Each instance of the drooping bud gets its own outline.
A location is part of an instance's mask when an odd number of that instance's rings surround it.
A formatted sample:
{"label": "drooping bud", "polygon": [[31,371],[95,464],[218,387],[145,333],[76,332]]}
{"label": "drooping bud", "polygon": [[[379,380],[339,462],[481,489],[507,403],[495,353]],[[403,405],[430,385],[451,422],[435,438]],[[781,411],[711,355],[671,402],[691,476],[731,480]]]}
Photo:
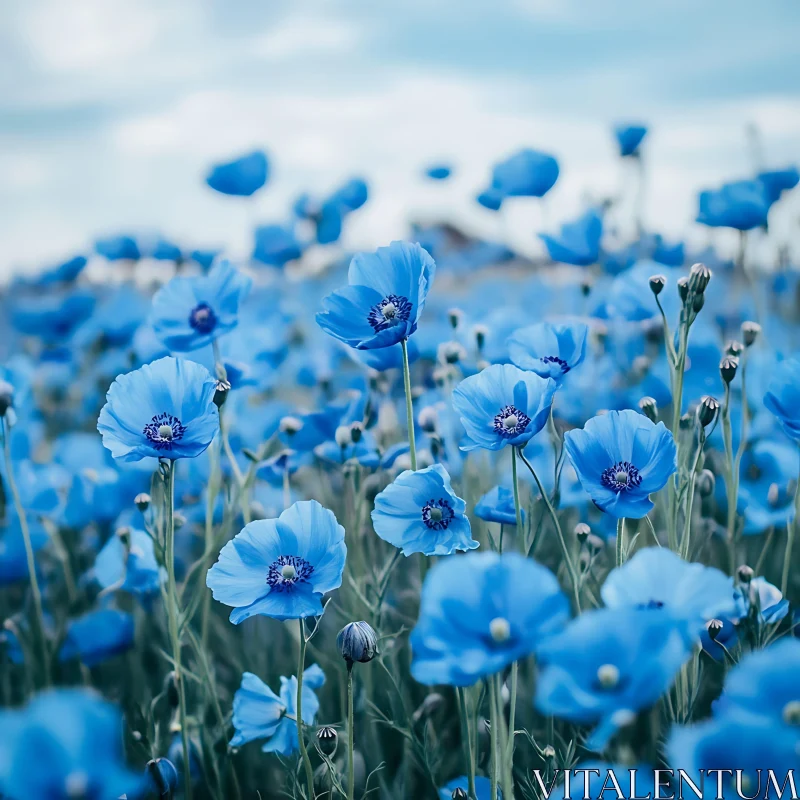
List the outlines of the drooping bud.
{"label": "drooping bud", "polygon": [[689,283],[687,277],[681,277],[677,282],[678,291],[681,301],[685,303],[689,295]]}
{"label": "drooping bud", "polygon": [[438,358],[440,362],[448,364],[456,364],[466,359],[467,354],[465,349],[459,342],[449,341],[440,344],[438,348]]}
{"label": "drooping bud", "polygon": [[9,408],[13,407],[13,401],[14,389],[12,385],[4,380],[0,380],[0,418],[4,417]]}
{"label": "drooping bud", "polygon": [[740,582],[745,584],[749,584],[752,580],[754,575],[754,570],[750,566],[746,565],[741,565],[737,570],[737,576]]}
{"label": "drooping bud", "polygon": [[231,384],[227,380],[219,379],[216,383],[216,388],[213,400],[214,404],[219,408],[223,406],[231,389]]}
{"label": "drooping bud", "polygon": [[458,329],[460,323],[463,318],[463,311],[458,308],[450,308],[447,313],[449,322],[451,326],[454,330]]}
{"label": "drooping bud", "polygon": [[726,385],[729,385],[733,380],[736,374],[738,368],[739,362],[738,358],[731,356],[725,356],[721,361],[719,366],[721,378]]}
{"label": "drooping bud", "polygon": [[689,275],[689,289],[696,294],[702,294],[710,282],[712,275],[711,270],[705,265],[701,263],[696,263],[691,267]]}
{"label": "drooping bud", "polygon": [[130,544],[130,540],[131,530],[128,526],[121,526],[114,531],[116,535],[122,543],[124,547],[128,548]]}
{"label": "drooping bud", "polygon": [[650,396],[646,396],[641,398],[638,405],[640,409],[647,418],[654,422],[658,422],[658,409],[656,400]]}
{"label": "drooping bud", "polygon": [[649,277],[649,285],[652,292],[657,297],[662,291],[666,284],[667,280],[665,276],[659,274]]}
{"label": "drooping bud", "polygon": [[707,469],[703,469],[695,478],[695,486],[697,491],[701,497],[709,497],[714,493],[715,487],[715,478],[714,473]]}
{"label": "drooping bud", "polygon": [[151,502],[151,496],[147,493],[143,492],[136,495],[134,499],[134,503],[139,511],[143,512],[147,511]]}
{"label": "drooping bud", "polygon": [[556,755],[556,751],[552,745],[547,745],[542,749],[542,754],[543,758],[548,759],[554,759]]}
{"label": "drooping bud", "polygon": [[338,734],[335,728],[328,726],[324,726],[319,728],[316,735],[317,739],[317,745],[321,753],[328,756],[333,756],[337,750],[338,744]]}
{"label": "drooping bud", "polygon": [[373,628],[367,623],[362,621],[348,623],[337,635],[337,647],[350,668],[354,662],[365,663],[369,662],[378,654],[377,635]]}
{"label": "drooping bud", "polygon": [[753,345],[761,331],[761,327],[757,322],[751,321],[744,321],[741,327],[744,346],[749,347]]}
{"label": "drooping bud", "polygon": [[585,279],[581,282],[581,292],[584,297],[588,297],[590,294],[592,289],[592,285],[591,280]]}
{"label": "drooping bud", "polygon": [[707,395],[702,398],[696,410],[697,419],[700,425],[705,428],[715,422],[719,413],[720,405],[718,401],[713,397]]}

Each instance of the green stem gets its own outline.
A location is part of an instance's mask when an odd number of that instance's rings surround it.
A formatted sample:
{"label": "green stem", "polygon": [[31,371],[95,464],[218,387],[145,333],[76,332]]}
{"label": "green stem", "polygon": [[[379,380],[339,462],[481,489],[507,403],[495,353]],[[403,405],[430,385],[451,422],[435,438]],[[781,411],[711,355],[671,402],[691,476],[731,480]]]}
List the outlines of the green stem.
{"label": "green stem", "polygon": [[313,772],[305,741],[304,727],[302,715],[302,701],[303,675],[305,660],[306,644],[304,620],[299,618],[299,630],[300,636],[297,675],[296,720],[300,753],[305,771],[308,795],[308,800],[314,800],[314,793]]}
{"label": "green stem", "polygon": [[533,467],[524,455],[520,448],[517,454],[530,471],[536,483],[541,496],[555,527],[573,589],[576,605],[576,610],[580,612],[581,606],[578,576],[574,566],[556,513]]}
{"label": "green stem", "polygon": [[354,800],[355,786],[354,761],[354,712],[353,689],[353,662],[347,662],[347,708],[348,750],[347,758],[348,770],[348,800]]}
{"label": "green stem", "polygon": [[738,499],[737,481],[734,472],[734,460],[732,444],[732,437],[730,415],[730,384],[725,385],[725,400],[722,412],[722,429],[726,466],[727,513],[726,534],[729,547],[730,571],[732,575],[736,567],[736,554],[734,548],[734,532]]}
{"label": "green stem", "polygon": [[456,692],[459,708],[459,713],[461,724],[461,735],[465,761],[467,769],[468,785],[468,792],[469,800],[476,800],[477,797],[475,787],[475,762],[472,744],[472,736],[470,728],[470,717],[468,712],[466,694],[467,690],[463,687],[456,687]]}
{"label": "green stem", "polygon": [[43,610],[41,593],[36,572],[35,558],[27,518],[15,479],[11,454],[9,431],[5,417],[0,417],[0,430],[2,430],[4,455],[6,470],[6,476],[21,529],[26,556],[26,561],[34,607],[36,635],[39,645],[42,664],[44,682],[47,687],[50,683],[50,664]]}
{"label": "green stem", "polygon": [[407,345],[407,339],[401,340],[403,368],[403,372],[406,406],[408,434],[410,453],[411,467],[415,472],[417,468],[417,462],[415,440],[413,406],[411,392],[411,384]]}
{"label": "green stem", "polygon": [[175,461],[166,461],[161,463],[165,469],[164,473],[165,535],[165,556],[167,571],[167,600],[168,622],[176,684],[178,691],[183,763],[184,793],[187,800],[191,800],[192,788],[189,739],[186,708],[185,687],[182,673],[181,658],[181,647],[179,627],[179,600],[175,572],[174,485]]}
{"label": "green stem", "polygon": [[518,664],[515,660],[511,666],[510,683],[509,716],[509,720],[508,735],[506,743],[505,768],[507,787],[504,783],[504,796],[513,798],[513,763],[515,743],[515,738],[514,734],[515,726],[515,716],[517,697],[518,671]]}
{"label": "green stem", "polygon": [[624,563],[624,548],[625,520],[623,516],[617,520],[616,549],[616,566],[619,567]]}
{"label": "green stem", "polygon": [[490,712],[490,749],[491,753],[490,786],[490,792],[491,800],[498,800],[498,795],[499,749],[498,745],[499,725],[499,720],[497,712],[496,683],[492,675],[488,680]]}
{"label": "green stem", "polygon": [[[520,542],[523,535],[522,518],[519,494],[517,463],[517,452],[516,448],[512,447],[512,468],[513,494],[516,518],[517,536],[517,541]],[[502,554],[502,535],[501,533],[500,548]]]}

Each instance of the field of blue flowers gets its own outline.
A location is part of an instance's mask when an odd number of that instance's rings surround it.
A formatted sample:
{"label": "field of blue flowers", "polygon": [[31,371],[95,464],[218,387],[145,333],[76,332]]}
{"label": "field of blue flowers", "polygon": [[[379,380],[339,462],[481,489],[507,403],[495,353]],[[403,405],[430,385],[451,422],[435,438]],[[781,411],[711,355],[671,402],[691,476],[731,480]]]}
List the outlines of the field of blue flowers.
{"label": "field of blue flowers", "polygon": [[[631,241],[612,235],[613,198],[541,238],[550,258],[536,262],[445,223],[416,225],[404,240],[346,256],[332,245],[369,198],[368,183],[355,177],[327,197],[299,197],[289,223],[258,226],[250,260],[122,235],[98,241],[90,260],[78,255],[37,275],[16,278],[0,293],[0,622],[0,796],[9,800],[427,798],[484,800],[565,797],[564,772],[589,768],[572,797],[669,797],[669,769],[702,782],[704,797],[774,797],[767,769],[793,798],[800,785],[800,539],[796,534],[800,486],[800,271],[754,260],[749,243],[767,238],[770,209],[799,183],[794,167],[761,173],[699,194],[697,222],[738,232],[739,252],[731,261],[710,246],[701,254],[641,227]],[[548,154],[526,149],[497,162],[476,201],[501,215],[509,202],[536,205],[558,181],[559,164]],[[269,190],[267,157],[255,152],[209,170],[205,189],[240,198]],[[645,127],[617,128],[621,167],[638,172]],[[450,165],[436,163],[426,173],[430,181],[449,180]]]}

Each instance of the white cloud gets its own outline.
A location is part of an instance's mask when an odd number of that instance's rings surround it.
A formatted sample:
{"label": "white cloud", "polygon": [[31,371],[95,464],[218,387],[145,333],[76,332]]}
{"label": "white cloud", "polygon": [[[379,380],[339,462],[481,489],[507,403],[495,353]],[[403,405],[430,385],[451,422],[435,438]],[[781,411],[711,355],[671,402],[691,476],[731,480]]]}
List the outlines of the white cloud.
{"label": "white cloud", "polygon": [[251,40],[249,50],[253,56],[272,61],[281,61],[298,58],[308,54],[321,54],[342,53],[355,46],[361,38],[361,31],[355,23],[330,17],[301,14],[293,14],[278,22],[273,28]]}

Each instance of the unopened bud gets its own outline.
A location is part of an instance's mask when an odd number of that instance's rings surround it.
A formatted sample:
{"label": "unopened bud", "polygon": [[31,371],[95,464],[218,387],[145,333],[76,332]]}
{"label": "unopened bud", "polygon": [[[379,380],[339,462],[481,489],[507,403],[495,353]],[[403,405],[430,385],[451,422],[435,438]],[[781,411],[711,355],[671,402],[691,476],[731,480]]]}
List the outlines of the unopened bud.
{"label": "unopened bud", "polygon": [[709,469],[703,469],[697,476],[695,480],[695,486],[697,491],[701,497],[709,497],[714,493],[715,487],[715,476]]}
{"label": "unopened bud", "polygon": [[746,565],[741,565],[737,570],[737,576],[740,582],[745,584],[749,584],[752,580],[754,575],[754,570],[750,566]]}
{"label": "unopened bud", "polygon": [[584,544],[591,533],[591,529],[589,525],[585,523],[581,522],[575,525],[574,532],[575,536],[576,536],[581,544]]}
{"label": "unopened bud", "polygon": [[657,422],[658,418],[658,409],[656,400],[648,395],[640,399],[639,403],[639,407],[643,414],[653,422]]}
{"label": "unopened bud", "polygon": [[418,417],[418,422],[421,428],[425,433],[432,434],[437,431],[438,418],[436,410],[433,406],[425,406],[420,410]]}
{"label": "unopened bud", "polygon": [[451,364],[456,364],[466,359],[467,354],[465,348],[459,343],[454,341],[450,341],[439,344],[438,353],[438,358],[442,363]]}
{"label": "unopened bud", "polygon": [[453,790],[451,796],[451,800],[468,800],[468,794],[462,787],[458,787]]}
{"label": "unopened bud", "polygon": [[590,294],[592,289],[592,284],[590,280],[584,279],[581,283],[581,291],[583,296],[587,298]]}
{"label": "unopened bud", "polygon": [[483,325],[475,325],[473,330],[478,351],[482,351],[488,334],[488,328]]}
{"label": "unopened bud", "polygon": [[689,275],[689,289],[696,294],[702,294],[710,282],[712,275],[711,270],[705,265],[701,263],[696,263],[691,267]]}
{"label": "unopened bud", "polygon": [[709,636],[712,641],[716,641],[717,638],[723,627],[723,622],[718,619],[712,619],[706,624],[707,631]]}
{"label": "unopened bud", "polygon": [[736,340],[730,340],[726,346],[726,355],[732,356],[738,358],[743,353],[745,348],[744,344]]}
{"label": "unopened bud", "polygon": [[173,517],[173,525],[175,530],[179,530],[181,528],[187,523],[187,519],[185,515],[179,512],[174,512]]}
{"label": "unopened bud", "polygon": [[13,399],[14,389],[12,385],[4,380],[0,380],[0,418],[4,417],[9,408],[13,407]]}
{"label": "unopened bud", "polygon": [[335,432],[335,440],[337,445],[341,448],[345,448],[351,444],[352,444],[352,438],[350,426],[343,425],[338,427]]}
{"label": "unopened bud", "polygon": [[378,654],[377,635],[373,628],[367,623],[362,621],[348,623],[337,635],[337,647],[350,668],[354,662],[366,663],[370,661]]}
{"label": "unopened bud", "polygon": [[717,418],[719,412],[720,406],[719,402],[713,397],[709,396],[704,396],[701,401],[696,410],[697,419],[700,425],[705,428],[714,423]]}
{"label": "unopened bud", "polygon": [[666,277],[662,275],[655,275],[650,277],[649,281],[649,285],[651,290],[655,296],[658,296],[662,291],[667,281]]}
{"label": "unopened bud", "polygon": [[744,321],[741,327],[744,346],[749,347],[753,345],[761,331],[761,326],[757,323],[753,321]]}
{"label": "unopened bud", "polygon": [[214,404],[219,408],[224,404],[231,389],[231,385],[227,380],[219,379],[216,383],[216,388],[213,400]]}
{"label": "unopened bud", "polygon": [[725,356],[721,361],[719,366],[721,378],[726,385],[729,385],[733,380],[737,371],[739,363],[738,358],[731,356]]}
{"label": "unopened bud", "polygon": [[555,748],[551,745],[547,745],[542,749],[542,754],[543,758],[548,759],[553,759],[556,757],[556,753]]}
{"label": "unopened bud", "polygon": [[677,281],[677,285],[679,296],[681,301],[685,303],[689,295],[689,283],[687,277],[682,277]]}
{"label": "unopened bud", "polygon": [[136,495],[134,499],[134,503],[139,511],[144,512],[148,509],[151,502],[151,496],[147,493],[143,492]]}
{"label": "unopened bud", "polygon": [[279,427],[279,432],[292,435],[300,431],[303,426],[303,421],[293,416],[285,416],[280,420]]}
{"label": "unopened bud", "polygon": [[587,548],[594,553],[598,553],[604,549],[605,545],[605,541],[600,537],[595,534],[590,534],[587,538],[585,543]]}
{"label": "unopened bud", "polygon": [[463,318],[463,310],[456,308],[450,308],[447,313],[450,326],[455,330],[458,328],[460,323]]}
{"label": "unopened bud", "polygon": [[171,795],[177,789],[178,783],[178,774],[176,768],[170,760],[165,758],[159,758],[154,760],[150,760],[146,765],[145,772],[152,791],[160,797]]}
{"label": "unopened bud", "polygon": [[696,315],[701,311],[704,305],[705,301],[705,294],[695,294],[692,298],[692,310]]}
{"label": "unopened bud", "polygon": [[338,735],[336,729],[330,726],[323,726],[317,730],[317,745],[321,753],[328,756],[333,756],[337,750],[338,742]]}
{"label": "unopened bud", "polygon": [[353,443],[357,443],[362,440],[363,432],[363,426],[361,422],[353,422],[350,427],[350,433],[351,439]]}

